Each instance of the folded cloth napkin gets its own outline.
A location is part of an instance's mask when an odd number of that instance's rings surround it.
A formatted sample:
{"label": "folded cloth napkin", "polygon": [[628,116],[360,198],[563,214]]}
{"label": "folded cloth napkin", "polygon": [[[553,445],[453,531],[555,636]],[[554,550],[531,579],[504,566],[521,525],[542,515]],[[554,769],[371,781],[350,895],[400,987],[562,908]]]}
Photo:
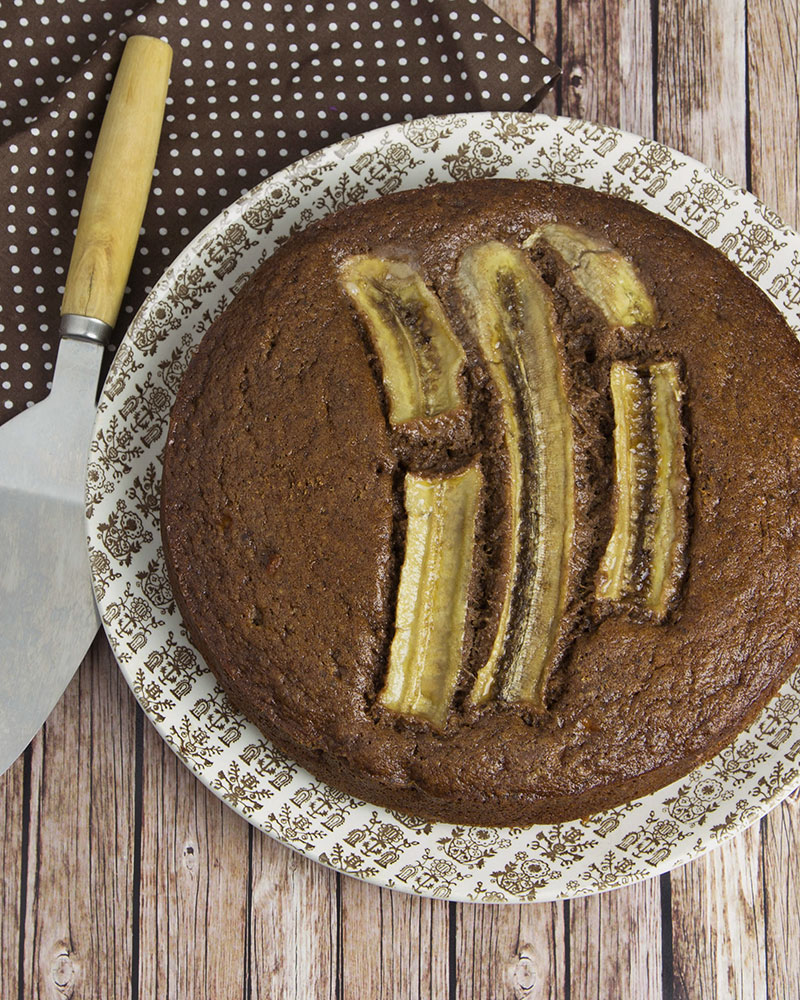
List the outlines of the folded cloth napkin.
{"label": "folded cloth napkin", "polygon": [[270,0],[60,0],[19,0],[0,22],[6,69],[0,81],[0,170],[7,202],[0,251],[7,280],[0,292],[0,422],[46,396],[57,349],[60,300],[91,157],[115,69],[127,36],[147,33],[167,40],[175,50],[170,91],[151,195],[116,333],[115,343],[165,266],[222,208],[264,178],[306,154],[334,141],[394,121],[461,110],[516,110],[534,107],[559,69],[479,0]]}

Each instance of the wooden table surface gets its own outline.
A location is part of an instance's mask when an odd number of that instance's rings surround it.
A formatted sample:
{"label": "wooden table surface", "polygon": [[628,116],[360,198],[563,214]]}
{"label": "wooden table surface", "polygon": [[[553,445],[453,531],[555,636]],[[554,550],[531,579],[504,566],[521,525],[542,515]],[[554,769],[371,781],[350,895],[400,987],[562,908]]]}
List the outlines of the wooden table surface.
{"label": "wooden table surface", "polygon": [[[34,997],[115,998],[294,998],[352,1000],[442,998],[599,998],[800,998],[799,801],[795,795],[743,835],[675,872],[628,888],[570,902],[502,907],[450,904],[377,889],[309,862],[251,828],[196,781],[145,720],[100,636],[41,733],[0,782],[0,811],[6,818],[0,849],[0,1000]],[[673,144],[752,189],[791,225],[800,224],[800,85],[800,11],[797,0],[491,0],[491,5],[564,66],[563,81],[543,108],[618,126]]]}

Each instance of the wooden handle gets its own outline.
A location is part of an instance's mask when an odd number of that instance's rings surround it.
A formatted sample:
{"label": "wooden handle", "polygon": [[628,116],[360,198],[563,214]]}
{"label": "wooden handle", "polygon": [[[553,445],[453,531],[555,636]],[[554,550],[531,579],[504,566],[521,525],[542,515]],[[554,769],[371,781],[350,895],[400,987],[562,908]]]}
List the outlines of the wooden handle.
{"label": "wooden handle", "polygon": [[171,47],[157,38],[136,35],[127,41],[113,86],[99,135],[88,179],[61,306],[61,314],[72,313],[96,318],[112,326],[116,321],[129,273],[149,192],[164,112],[172,55]]}

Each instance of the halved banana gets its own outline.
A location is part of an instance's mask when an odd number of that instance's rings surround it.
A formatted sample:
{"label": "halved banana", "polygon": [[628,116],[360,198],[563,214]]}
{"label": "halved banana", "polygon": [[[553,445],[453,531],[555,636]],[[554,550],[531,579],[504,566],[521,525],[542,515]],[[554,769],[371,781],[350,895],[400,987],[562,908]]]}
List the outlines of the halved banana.
{"label": "halved banana", "polygon": [[460,670],[466,613],[475,539],[475,523],[482,483],[482,475],[476,462],[455,476],[428,479],[411,474],[405,476],[405,504],[408,521],[404,559],[402,564],[396,610],[395,631],[390,650],[388,673],[378,701],[388,709],[423,718],[440,727],[445,724]]}
{"label": "halved banana", "polygon": [[571,271],[573,280],[580,290],[599,307],[610,326],[654,325],[656,317],[655,304],[634,267],[609,241],[592,236],[582,228],[560,223],[549,223],[540,227],[524,241],[523,246],[529,248],[540,242],[547,244],[562,258]]}
{"label": "halved banana", "polygon": [[645,547],[650,553],[650,575],[645,604],[657,620],[663,619],[678,588],[685,568],[685,553],[688,530],[687,512],[689,481],[685,451],[685,437],[681,416],[683,389],[677,367],[673,362],[662,362],[649,365],[654,430],[657,458],[651,505],[651,512],[646,531]]}
{"label": "halved banana", "polygon": [[611,391],[615,417],[614,443],[615,455],[615,520],[611,538],[601,560],[596,585],[596,598],[618,604],[626,603],[647,611],[655,621],[663,620],[680,583],[685,566],[685,548],[688,531],[687,509],[689,484],[685,452],[685,436],[681,420],[683,391],[676,363],[667,361],[639,367],[621,361],[611,364]]}
{"label": "halved banana", "polygon": [[472,702],[483,704],[493,696],[501,657],[505,664],[502,698],[543,708],[544,688],[554,659],[561,620],[566,606],[568,577],[574,522],[574,483],[572,422],[551,294],[523,252],[496,241],[467,248],[457,268],[456,285],[466,306],[466,312],[502,404],[505,439],[510,465],[510,497],[512,550],[506,590],[496,637],[486,664],[479,670],[470,695]]}
{"label": "halved banana", "polygon": [[458,378],[465,362],[464,350],[453,333],[438,298],[426,285],[421,275],[405,262],[377,256],[357,255],[344,259],[339,268],[340,282],[356,307],[381,362],[382,378],[389,406],[389,422],[394,425],[455,410],[464,405]]}
{"label": "halved banana", "polygon": [[610,381],[615,420],[613,443],[615,460],[614,475],[615,518],[612,535],[600,563],[595,595],[602,600],[619,601],[633,590],[633,573],[638,541],[642,531],[653,461],[653,449],[649,382],[631,363],[615,362],[611,366]]}

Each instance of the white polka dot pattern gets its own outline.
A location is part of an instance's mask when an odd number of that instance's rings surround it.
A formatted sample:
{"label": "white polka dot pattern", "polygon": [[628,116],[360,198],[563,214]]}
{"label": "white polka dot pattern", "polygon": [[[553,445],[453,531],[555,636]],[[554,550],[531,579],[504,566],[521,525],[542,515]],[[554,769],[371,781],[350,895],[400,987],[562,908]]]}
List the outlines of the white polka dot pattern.
{"label": "white polka dot pattern", "polygon": [[227,204],[274,171],[330,142],[394,121],[456,110],[532,108],[559,69],[478,0],[292,0],[152,0],[134,5],[114,0],[13,0],[0,11],[0,37],[7,71],[0,76],[0,171],[8,196],[0,231],[0,256],[8,279],[0,293],[0,422],[47,393],[57,346],[58,310],[88,169],[107,96],[125,39],[135,33],[163,37],[174,49],[172,79],[151,195],[118,326],[117,339],[169,260]]}

